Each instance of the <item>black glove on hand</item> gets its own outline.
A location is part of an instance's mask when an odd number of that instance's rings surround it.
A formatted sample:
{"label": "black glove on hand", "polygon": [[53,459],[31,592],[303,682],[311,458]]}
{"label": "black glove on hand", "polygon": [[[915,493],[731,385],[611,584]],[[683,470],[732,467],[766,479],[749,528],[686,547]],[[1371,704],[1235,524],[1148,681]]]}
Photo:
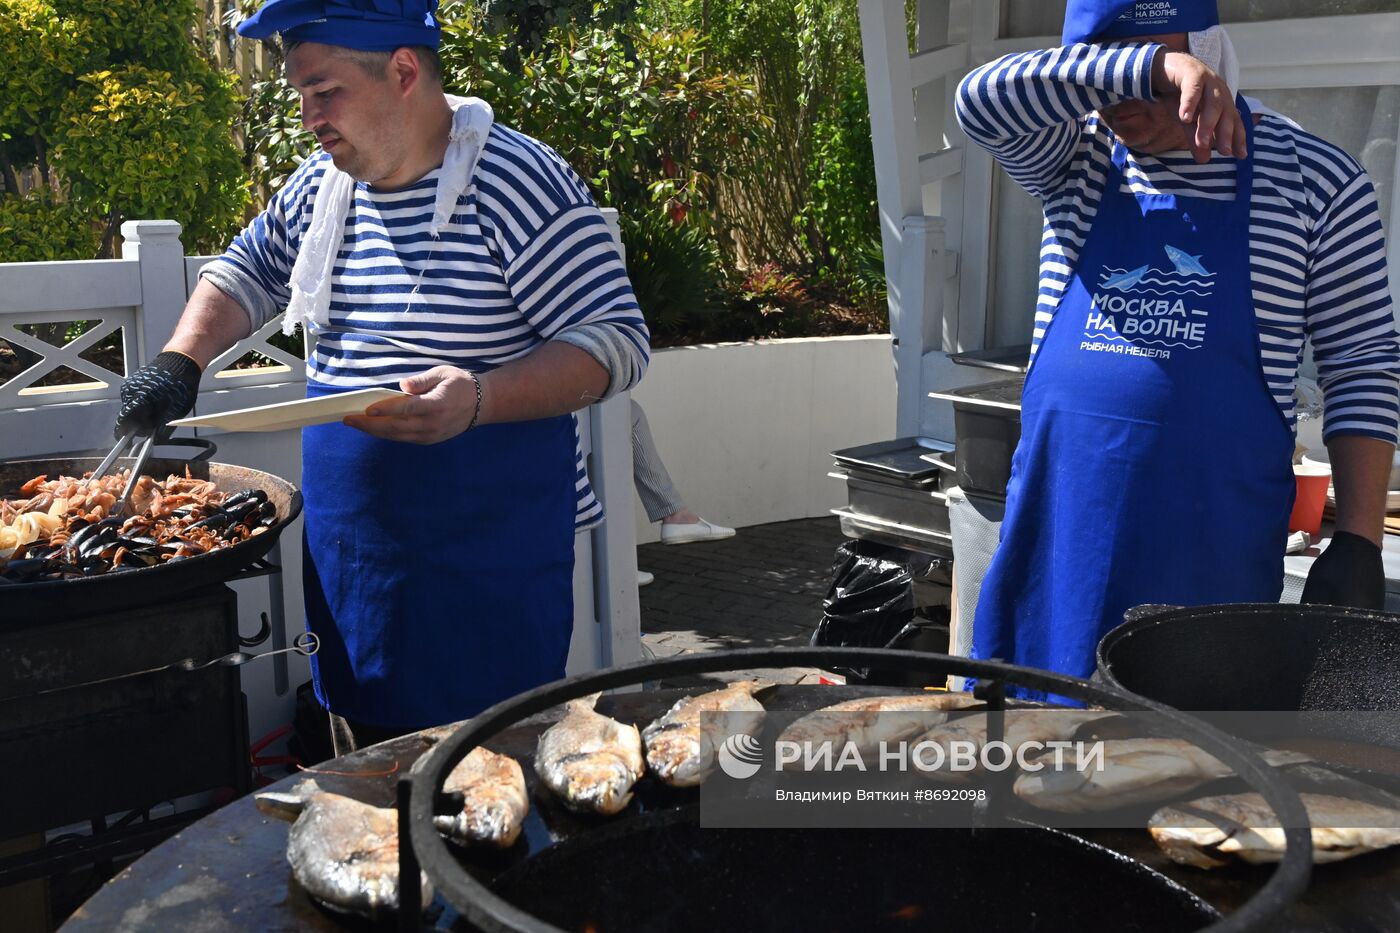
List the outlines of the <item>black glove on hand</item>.
{"label": "black glove on hand", "polygon": [[1307,579],[1301,599],[1301,603],[1322,604],[1377,610],[1383,609],[1385,601],[1385,580],[1381,549],[1365,537],[1338,531],[1325,551],[1316,559]]}
{"label": "black glove on hand", "polygon": [[120,406],[115,432],[117,439],[134,429],[141,435],[150,435],[170,421],[184,416],[193,407],[201,377],[201,370],[194,360],[178,352],[166,351],[157,355],[150,364],[143,367],[126,379],[120,390]]}

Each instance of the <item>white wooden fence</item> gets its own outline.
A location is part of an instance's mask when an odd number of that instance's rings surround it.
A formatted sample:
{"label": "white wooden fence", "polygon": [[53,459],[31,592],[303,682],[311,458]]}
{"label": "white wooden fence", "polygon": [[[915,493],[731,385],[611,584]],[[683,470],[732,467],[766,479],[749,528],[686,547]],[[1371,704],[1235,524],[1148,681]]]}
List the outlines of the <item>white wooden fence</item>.
{"label": "white wooden fence", "polygon": [[[159,352],[173,331],[206,257],[185,257],[178,222],[154,220],[124,223],[121,259],[107,260],[0,264],[0,338],[40,356],[40,360],[0,387],[0,459],[17,460],[110,449],[122,377],[80,358],[81,353],[112,332],[122,333],[125,372],[130,373]],[[569,663],[571,673],[641,659],[636,585],[635,532],[632,518],[631,419],[628,398],[622,395],[578,414],[594,490],[614,518],[576,539],[574,634]],[[304,397],[306,380],[303,360],[265,343],[280,326],[280,317],[214,361],[205,374],[194,410],[208,414]],[[300,520],[286,531],[272,559],[283,567],[282,575],[237,582],[242,632],[255,633],[262,613],[281,620],[268,647],[280,647],[303,629]],[[243,667],[243,688],[249,699],[250,731],[254,739],[291,718],[294,687],[310,676],[305,660],[296,657],[289,667],[284,657]],[[217,461],[264,470],[300,483],[300,431],[248,434],[198,430],[218,443]],[[19,326],[76,320],[101,321],[65,347],[57,347],[17,330]],[[33,385],[63,366],[91,378],[90,383],[56,386]],[[276,362],[258,369],[228,369],[252,349]],[[616,236],[615,211],[607,215]]]}

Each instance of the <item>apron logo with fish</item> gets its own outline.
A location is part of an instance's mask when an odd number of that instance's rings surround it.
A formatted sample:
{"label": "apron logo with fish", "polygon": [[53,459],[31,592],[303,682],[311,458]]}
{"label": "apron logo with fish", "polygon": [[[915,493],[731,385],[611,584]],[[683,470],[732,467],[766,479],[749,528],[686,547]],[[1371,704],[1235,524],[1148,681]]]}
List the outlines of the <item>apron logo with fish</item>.
{"label": "apron logo with fish", "polygon": [[1154,268],[1148,263],[1132,270],[1104,267],[1089,306],[1080,350],[1169,360],[1174,350],[1197,350],[1203,347],[1207,336],[1209,312],[1195,305],[1213,293],[1215,275],[1202,265],[1202,257],[1166,244],[1164,248],[1173,268],[1166,270]]}

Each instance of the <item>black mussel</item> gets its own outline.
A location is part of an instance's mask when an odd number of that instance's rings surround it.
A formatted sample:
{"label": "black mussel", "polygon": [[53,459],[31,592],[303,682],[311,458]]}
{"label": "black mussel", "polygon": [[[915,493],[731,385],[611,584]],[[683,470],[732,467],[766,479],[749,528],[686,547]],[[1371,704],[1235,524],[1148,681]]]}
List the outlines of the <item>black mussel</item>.
{"label": "black mussel", "polygon": [[110,569],[110,563],[100,556],[95,555],[84,557],[77,563],[78,570],[83,574],[89,576],[99,575]]}
{"label": "black mussel", "polygon": [[261,513],[262,503],[254,500],[246,500],[229,507],[225,508],[224,512],[229,515],[236,522],[241,522],[250,517]]}
{"label": "black mussel", "polygon": [[190,525],[186,530],[190,530],[202,528],[206,528],[212,531],[223,529],[231,523],[232,518],[227,512],[216,512],[205,518]]}
{"label": "black mussel", "polygon": [[100,524],[92,527],[99,529],[96,533],[89,536],[74,548],[77,555],[84,559],[103,554],[107,550],[112,547],[119,537],[119,532],[116,526],[109,525],[104,527]]}
{"label": "black mussel", "polygon": [[32,582],[58,569],[59,563],[53,560],[38,558],[27,558],[8,561],[0,571],[0,575],[13,582]]}
{"label": "black mussel", "polygon": [[237,492],[228,497],[223,503],[222,508],[227,510],[246,501],[252,501],[260,503],[267,501],[266,493],[260,489],[248,488]]}
{"label": "black mussel", "polygon": [[86,524],[77,530],[72,532],[66,542],[66,547],[71,551],[75,553],[83,546],[85,542],[100,532],[100,524]]}
{"label": "black mussel", "polygon": [[278,522],[278,517],[275,511],[271,514],[258,519],[257,526],[265,528],[275,526]]}

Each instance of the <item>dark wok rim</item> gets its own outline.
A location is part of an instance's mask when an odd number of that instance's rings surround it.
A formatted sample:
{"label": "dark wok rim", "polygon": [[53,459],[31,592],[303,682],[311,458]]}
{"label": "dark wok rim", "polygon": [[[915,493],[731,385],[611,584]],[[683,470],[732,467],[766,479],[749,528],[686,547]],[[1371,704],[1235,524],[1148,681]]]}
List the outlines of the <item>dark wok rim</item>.
{"label": "dark wok rim", "polygon": [[[1010,683],[1099,704],[1111,709],[1157,712],[1178,723],[1187,737],[1228,766],[1260,793],[1285,826],[1285,855],[1264,886],[1229,916],[1202,929],[1214,933],[1229,933],[1260,928],[1281,913],[1309,887],[1312,865],[1310,824],[1299,796],[1254,753],[1240,750],[1237,739],[1178,710],[1120,689],[1062,675],[990,661],[977,661],[938,654],[881,649],[827,648],[773,648],[715,652],[664,661],[648,661],[557,681],[499,703],[482,713],[421,757],[399,786],[401,815],[406,807],[411,846],[401,846],[401,880],[421,866],[441,895],[470,922],[489,933],[565,933],[501,898],[462,869],[433,825],[435,812],[449,812],[442,791],[447,775],[471,750],[500,731],[563,702],[603,690],[641,684],[661,677],[792,666],[875,666],[907,672],[973,677],[993,688]],[[400,920],[416,924],[407,903]],[[416,885],[401,884],[401,891],[418,890]]]}
{"label": "dark wok rim", "polygon": [[[64,599],[79,594],[90,594],[95,607],[100,608],[101,589],[116,584],[134,585],[141,584],[162,585],[161,597],[178,595],[196,587],[226,580],[264,556],[275,546],[286,527],[298,518],[303,508],[302,494],[294,484],[276,475],[244,466],[213,461],[161,457],[152,459],[150,467],[158,472],[189,464],[198,472],[212,472],[220,467],[244,473],[266,491],[276,486],[288,496],[287,514],[265,532],[228,547],[175,562],[111,574],[24,583],[0,583],[0,598],[7,607],[37,603],[52,595],[63,594]],[[68,464],[96,469],[102,458],[60,456],[45,459],[2,461],[0,467],[33,469],[33,475],[53,474],[55,464]],[[192,579],[187,586],[181,581]]]}
{"label": "dark wok rim", "polygon": [[1096,670],[1106,683],[1125,692],[1132,693],[1118,681],[1108,656],[1118,644],[1144,631],[1181,622],[1215,619],[1226,625],[1223,617],[1245,617],[1278,616],[1325,621],[1353,621],[1400,625],[1400,614],[1326,605],[1240,603],[1185,607],[1160,605],[1146,605],[1133,608],[1125,614],[1125,621],[1104,635],[1096,649]]}

